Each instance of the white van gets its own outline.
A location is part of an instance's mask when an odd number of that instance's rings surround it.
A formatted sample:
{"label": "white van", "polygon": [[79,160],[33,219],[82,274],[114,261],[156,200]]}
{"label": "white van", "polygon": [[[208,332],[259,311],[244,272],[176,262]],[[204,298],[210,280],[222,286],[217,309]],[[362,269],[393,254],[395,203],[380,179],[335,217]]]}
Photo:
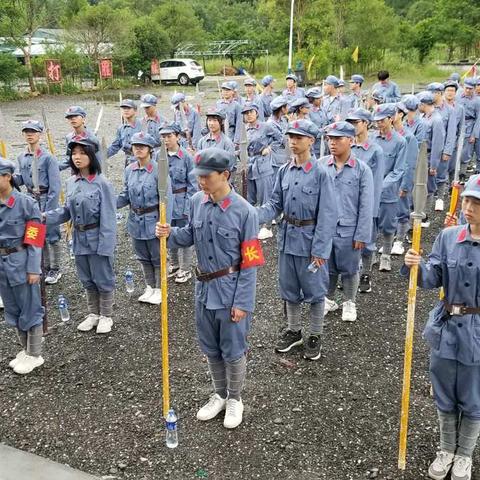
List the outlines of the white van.
{"label": "white van", "polygon": [[169,82],[177,82],[183,86],[190,84],[194,85],[204,78],[205,75],[202,67],[199,63],[192,59],[184,59],[176,58],[174,59],[164,60],[160,62],[160,76],[156,75],[152,75],[152,81],[156,81],[160,80],[163,85]]}

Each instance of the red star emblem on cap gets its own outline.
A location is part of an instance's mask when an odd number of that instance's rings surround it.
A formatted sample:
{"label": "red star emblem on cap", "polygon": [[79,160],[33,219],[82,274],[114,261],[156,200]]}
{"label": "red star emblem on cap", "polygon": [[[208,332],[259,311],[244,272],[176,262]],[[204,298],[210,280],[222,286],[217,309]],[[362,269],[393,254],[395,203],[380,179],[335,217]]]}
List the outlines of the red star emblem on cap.
{"label": "red star emblem on cap", "polygon": [[293,124],[293,128],[299,128],[299,123],[298,122],[294,122]]}
{"label": "red star emblem on cap", "polygon": [[200,153],[197,153],[194,158],[194,162],[197,164],[199,164],[200,160],[201,160],[201,156]]}
{"label": "red star emblem on cap", "polygon": [[332,129],[336,129],[337,128],[337,124],[335,123],[334,122],[331,126]]}

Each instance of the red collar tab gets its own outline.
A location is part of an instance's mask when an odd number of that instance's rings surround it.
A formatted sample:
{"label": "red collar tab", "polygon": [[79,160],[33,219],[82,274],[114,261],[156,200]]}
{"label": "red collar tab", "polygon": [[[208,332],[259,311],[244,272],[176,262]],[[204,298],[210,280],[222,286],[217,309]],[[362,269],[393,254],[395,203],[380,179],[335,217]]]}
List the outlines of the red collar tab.
{"label": "red collar tab", "polygon": [[329,166],[330,166],[334,164],[334,160],[333,156],[330,156],[330,157],[327,163],[328,165]]}
{"label": "red collar tab", "polygon": [[226,211],[231,204],[232,202],[230,198],[226,197],[219,205],[222,210],[225,211]]}
{"label": "red collar tab", "polygon": [[313,165],[311,161],[308,161],[305,165],[304,167],[304,171],[308,173],[311,169],[312,169]]}
{"label": "red collar tab", "polygon": [[393,135],[391,131],[388,131],[385,137],[389,142],[392,139]]}
{"label": "red collar tab", "polygon": [[468,226],[465,226],[460,232],[457,238],[457,243],[460,243],[465,241],[467,237],[468,230]]}
{"label": "red collar tab", "polygon": [[183,158],[184,156],[183,150],[180,148],[177,153],[177,155],[179,158]]}
{"label": "red collar tab", "polygon": [[75,141],[81,140],[87,138],[87,134],[86,132],[82,132],[79,134],[77,134],[73,136],[72,140]]}
{"label": "red collar tab", "polygon": [[16,202],[16,200],[13,194],[12,194],[9,198],[5,204],[8,208],[13,208]]}
{"label": "red collar tab", "polygon": [[[197,153],[194,157],[194,163],[198,165],[200,163],[201,157],[200,153]],[[208,195],[207,196],[208,198]]]}
{"label": "red collar tab", "polygon": [[209,195],[208,194],[204,194],[203,198],[202,199],[202,203],[206,203],[209,199]]}
{"label": "red collar tab", "polygon": [[87,180],[90,184],[91,183],[95,180],[96,176],[96,174],[91,174],[86,177],[82,177],[81,175],[77,175],[76,177],[76,181],[83,179]]}
{"label": "red collar tab", "polygon": [[347,163],[347,165],[353,168],[355,167],[356,163],[356,162],[354,157],[350,157]]}
{"label": "red collar tab", "polygon": [[367,142],[366,141],[363,145],[363,146],[365,149],[366,151],[369,147],[371,145]]}
{"label": "red collar tab", "polygon": [[398,131],[398,132],[400,135],[405,136],[406,134],[405,130],[403,128],[399,130]]}

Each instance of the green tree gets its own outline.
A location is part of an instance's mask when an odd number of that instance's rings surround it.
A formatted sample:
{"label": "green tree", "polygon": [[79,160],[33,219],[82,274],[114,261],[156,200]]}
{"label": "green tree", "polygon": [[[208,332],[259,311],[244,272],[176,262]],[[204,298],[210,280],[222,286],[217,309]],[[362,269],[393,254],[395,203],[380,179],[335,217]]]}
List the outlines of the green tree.
{"label": "green tree", "polygon": [[201,21],[194,13],[188,2],[184,1],[173,2],[169,1],[164,3],[152,11],[152,16],[155,22],[159,24],[168,37],[171,47],[170,54],[173,56],[179,44],[183,42],[191,41],[200,44],[207,39],[207,35],[203,28]]}
{"label": "green tree", "polygon": [[127,45],[132,36],[132,30],[131,26],[133,22],[132,14],[126,10],[114,10],[102,2],[101,4],[83,8],[67,27],[70,40],[81,48],[91,60],[95,72],[96,70],[96,65],[100,58],[113,53],[117,44],[117,52],[119,47]]}
{"label": "green tree", "polygon": [[5,37],[6,43],[21,49],[24,56],[25,66],[27,70],[30,89],[32,92],[36,91],[36,87],[32,69],[31,54],[32,38],[37,29],[43,26],[47,23],[49,9],[54,7],[52,0],[0,0],[0,36]]}

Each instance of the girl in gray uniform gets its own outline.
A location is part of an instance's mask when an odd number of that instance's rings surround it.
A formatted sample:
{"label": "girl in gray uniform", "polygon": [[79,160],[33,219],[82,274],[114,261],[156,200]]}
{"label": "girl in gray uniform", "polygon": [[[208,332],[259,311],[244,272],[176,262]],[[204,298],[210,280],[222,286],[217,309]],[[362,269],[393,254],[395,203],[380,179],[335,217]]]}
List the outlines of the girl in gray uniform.
{"label": "girl in gray uniform", "polygon": [[70,165],[74,174],[67,180],[66,191],[66,202],[64,206],[44,213],[47,225],[57,225],[73,220],[73,250],[78,276],[86,292],[89,316],[76,327],[81,331],[88,331],[96,327],[96,333],[107,333],[111,331],[115,280],[113,265],[116,242],[116,200],[114,191],[112,186],[101,173],[101,168],[96,156],[93,143],[87,138],[75,139],[70,145],[71,150]]}
{"label": "girl in gray uniform", "polygon": [[6,322],[17,329],[17,333],[22,349],[8,365],[18,374],[26,374],[45,363],[41,355],[42,345],[42,326],[44,311],[42,305],[39,285],[41,272],[41,252],[45,236],[45,230],[41,223],[41,215],[37,202],[32,198],[13,189],[13,175],[15,168],[15,164],[0,157],[0,292],[4,300],[4,313]]}
{"label": "girl in gray uniform", "polygon": [[[158,305],[162,302],[160,284],[160,251],[159,242],[155,235],[155,226],[159,217],[158,174],[157,163],[150,158],[156,145],[156,139],[147,133],[140,132],[133,135],[131,140],[133,153],[135,161],[126,167],[124,174],[124,187],[117,199],[117,208],[122,208],[129,205],[130,209],[127,225],[127,230],[132,239],[136,256],[142,267],[146,285],[145,291],[137,300],[141,302]],[[170,198],[167,204],[171,208],[174,199]],[[171,211],[167,213],[167,217],[170,221]]]}

